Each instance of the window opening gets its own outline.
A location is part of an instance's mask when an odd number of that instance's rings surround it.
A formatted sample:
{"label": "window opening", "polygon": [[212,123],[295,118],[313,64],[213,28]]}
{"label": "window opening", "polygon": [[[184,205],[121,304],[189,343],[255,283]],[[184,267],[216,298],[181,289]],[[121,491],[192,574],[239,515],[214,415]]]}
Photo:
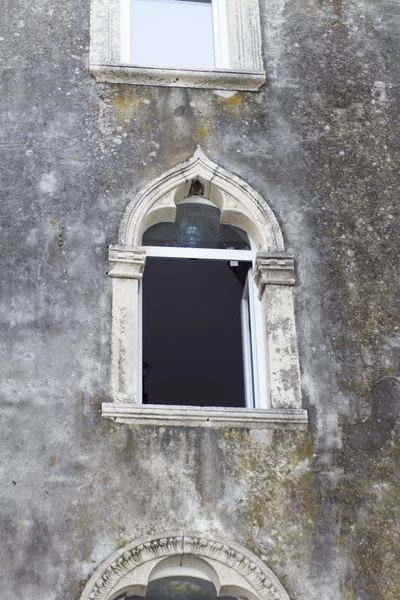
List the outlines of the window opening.
{"label": "window opening", "polygon": [[145,231],[142,241],[147,256],[146,267],[139,302],[139,311],[143,316],[143,333],[139,336],[143,377],[138,378],[138,396],[146,404],[228,407],[246,407],[265,406],[267,396],[265,386],[261,383],[265,376],[265,368],[259,372],[257,362],[264,359],[262,307],[254,292],[253,264],[255,259],[254,244],[244,231],[234,226],[220,223],[221,213],[214,203],[195,194],[177,203],[175,221],[158,223]]}
{"label": "window opening", "polygon": [[[129,20],[130,30],[127,42],[129,46],[127,56],[132,64],[159,67],[165,66],[187,68],[214,68],[216,64],[215,51],[214,47],[215,31],[213,20],[213,4],[211,0],[129,0]],[[128,24],[123,23],[123,28]]]}
{"label": "window opening", "polygon": [[[241,270],[248,272],[250,263],[237,263],[231,267],[231,261],[149,257],[147,261],[143,285],[143,403],[175,405],[245,407],[244,361],[240,315],[244,284],[234,271]],[[252,360],[250,355],[246,360],[246,364]],[[251,371],[251,364],[246,368]]]}

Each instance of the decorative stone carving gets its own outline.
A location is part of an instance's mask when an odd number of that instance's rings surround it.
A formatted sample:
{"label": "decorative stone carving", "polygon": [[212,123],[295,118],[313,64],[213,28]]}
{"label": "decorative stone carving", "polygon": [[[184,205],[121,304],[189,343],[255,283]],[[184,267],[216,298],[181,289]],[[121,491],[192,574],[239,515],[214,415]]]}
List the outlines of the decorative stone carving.
{"label": "decorative stone carving", "polygon": [[140,248],[136,248],[128,246],[111,245],[109,249],[109,261],[110,267],[109,276],[115,278],[124,278],[141,280],[142,279],[146,256],[144,250]]}
{"label": "decorative stone carving", "polygon": [[259,289],[259,298],[261,299],[266,285],[284,285],[295,286],[294,258],[292,256],[284,252],[277,252],[271,253],[261,252],[257,254],[254,278]]}
{"label": "decorative stone carving", "polygon": [[296,331],[294,315],[293,290],[295,283],[294,260],[292,256],[284,252],[261,252],[257,254],[254,278],[259,290],[259,298],[263,300],[265,317],[269,366],[270,404],[275,409],[301,408],[300,372]]}
{"label": "decorative stone carving", "polygon": [[226,171],[208,159],[198,146],[193,156],[187,161],[172,168],[145,188],[138,198],[132,198],[127,207],[122,220],[119,235],[119,244],[131,246],[140,246],[144,231],[156,223],[175,220],[176,203],[183,199],[188,195],[193,182],[198,181],[203,185],[203,195],[217,205],[221,212],[221,222],[234,225],[246,231],[262,251],[284,252],[284,245],[281,230],[274,214],[267,204],[255,190],[237,176]]}
{"label": "decorative stone carving", "polygon": [[255,556],[242,547],[230,542],[226,543],[222,540],[212,539],[193,532],[183,533],[172,532],[167,534],[133,542],[111,556],[98,568],[89,581],[82,594],[81,600],[110,600],[120,581],[129,574],[132,582],[135,569],[147,562],[158,558],[187,555],[207,559],[212,559],[225,565],[241,575],[260,600],[289,600],[289,597],[277,578],[267,566]]}
{"label": "decorative stone carving", "polygon": [[138,293],[146,258],[144,250],[129,246],[111,246],[109,250],[110,273],[113,283],[112,329],[111,344],[112,357],[111,366],[111,384],[113,397],[118,403],[129,402],[136,397],[138,384],[137,376],[138,370],[138,333],[140,325],[138,321]]}

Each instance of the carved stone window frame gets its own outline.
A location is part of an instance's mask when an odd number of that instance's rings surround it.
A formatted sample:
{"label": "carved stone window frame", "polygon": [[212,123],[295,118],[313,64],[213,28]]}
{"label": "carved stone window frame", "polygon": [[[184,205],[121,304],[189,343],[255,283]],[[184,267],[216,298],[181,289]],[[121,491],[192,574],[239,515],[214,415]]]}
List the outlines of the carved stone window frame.
{"label": "carved stone window frame", "polygon": [[211,538],[195,532],[168,532],[155,536],[136,540],[114,553],[99,566],[86,585],[79,600],[113,600],[126,590],[134,590],[141,596],[147,585],[151,571],[166,559],[176,556],[183,562],[186,557],[198,558],[215,571],[220,581],[228,583],[226,588],[239,586],[253,600],[291,600],[276,576],[260,559],[238,544],[215,537]]}
{"label": "carved stone window frame", "polygon": [[221,89],[240,91],[257,91],[265,82],[266,77],[262,57],[259,0],[214,0],[217,6],[214,15],[219,15],[219,21],[225,21],[227,44],[226,58],[223,63],[224,68],[206,69],[180,69],[169,67],[146,67],[127,63],[123,51],[126,23],[127,19],[124,13],[124,0],[91,0],[90,59],[89,71],[99,82],[120,83],[143,85]]}
{"label": "carved stone window frame", "polygon": [[[140,195],[129,202],[121,223],[118,245],[111,245],[109,250],[110,276],[112,280],[112,293],[111,388],[112,402],[102,403],[102,416],[126,424],[177,425],[212,427],[226,426],[273,427],[278,425],[295,426],[307,424],[307,412],[301,408],[300,372],[293,303],[293,289],[295,278],[293,257],[285,252],[282,234],[273,212],[257,192],[239,178],[210,161],[199,147],[188,161],[173,168],[148,186]],[[187,196],[194,181],[199,181],[204,189],[204,196],[216,204],[221,212],[221,222],[237,226],[248,233],[259,249],[256,259],[255,278],[263,308],[265,327],[265,355],[268,363],[262,366],[268,381],[269,398],[263,405],[269,408],[208,408],[162,405],[142,405],[138,398],[139,380],[139,367],[138,338],[141,328],[138,297],[146,259],[145,249],[140,246],[143,232],[156,223],[175,220],[176,204]]]}

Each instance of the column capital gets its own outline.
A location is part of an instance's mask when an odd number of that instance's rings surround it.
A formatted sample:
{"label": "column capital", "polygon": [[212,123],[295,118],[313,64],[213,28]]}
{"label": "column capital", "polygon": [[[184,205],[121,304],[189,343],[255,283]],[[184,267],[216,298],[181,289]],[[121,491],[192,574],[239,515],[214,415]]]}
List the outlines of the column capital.
{"label": "column capital", "polygon": [[146,259],[146,254],[144,249],[140,247],[121,245],[110,245],[109,250],[109,261],[110,267],[109,276],[117,278],[140,279],[142,278]]}
{"label": "column capital", "polygon": [[295,284],[294,257],[286,252],[261,252],[256,255],[255,271],[254,278],[259,290],[259,298],[261,299],[266,285],[292,286]]}

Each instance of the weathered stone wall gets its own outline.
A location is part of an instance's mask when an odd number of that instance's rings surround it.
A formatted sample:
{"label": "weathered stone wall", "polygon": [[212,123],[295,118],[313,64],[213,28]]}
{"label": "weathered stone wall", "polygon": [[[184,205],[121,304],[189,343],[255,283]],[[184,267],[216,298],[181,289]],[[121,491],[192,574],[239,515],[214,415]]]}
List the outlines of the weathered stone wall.
{"label": "weathered stone wall", "polygon": [[[222,94],[216,92],[98,84],[88,75],[89,1],[2,1],[0,36],[2,84],[0,102],[2,288],[1,437],[1,599],[77,600],[92,571],[114,550],[140,535],[185,527],[236,540],[264,559],[278,576],[293,600],[394,600],[400,597],[399,418],[400,400],[399,365],[400,350],[398,216],[400,13],[398,0],[303,0],[260,0],[268,85],[260,93]],[[111,283],[107,275],[107,247],[116,242],[118,225],[128,199],[152,179],[192,154],[198,142],[209,157],[247,181],[267,199],[282,227],[288,249],[295,253],[297,264],[296,310],[305,408],[309,408],[310,432],[139,428],[117,425],[100,418],[100,403],[109,398]]]}

